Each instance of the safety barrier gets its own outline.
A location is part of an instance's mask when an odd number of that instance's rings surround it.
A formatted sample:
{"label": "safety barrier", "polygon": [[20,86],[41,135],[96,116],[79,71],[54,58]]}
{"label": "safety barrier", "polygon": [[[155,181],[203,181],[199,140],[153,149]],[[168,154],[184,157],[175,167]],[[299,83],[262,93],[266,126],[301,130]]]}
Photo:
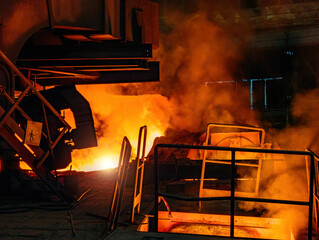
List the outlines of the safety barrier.
{"label": "safety barrier", "polygon": [[[229,147],[203,146],[184,145],[168,144],[159,144],[155,146],[154,153],[154,165],[155,174],[154,172],[155,181],[154,218],[153,231],[158,232],[158,217],[159,205],[158,201],[159,197],[164,197],[167,199],[172,199],[184,201],[205,201],[230,200],[230,237],[234,237],[235,219],[235,201],[261,202],[275,204],[288,204],[298,206],[308,206],[308,239],[311,240],[312,238],[313,203],[314,194],[313,193],[314,165],[315,160],[313,153],[305,151],[272,150],[268,149],[237,148]],[[191,198],[178,196],[171,194],[167,194],[159,191],[159,150],[164,148],[189,149],[224,151],[229,151],[231,154],[231,177],[230,196],[212,197],[193,197]],[[246,152],[270,154],[292,155],[309,157],[310,161],[308,183],[309,183],[308,194],[308,201],[299,201],[289,200],[247,197],[240,197],[235,195],[235,186],[236,164],[236,152]],[[316,192],[315,195],[317,197]]]}

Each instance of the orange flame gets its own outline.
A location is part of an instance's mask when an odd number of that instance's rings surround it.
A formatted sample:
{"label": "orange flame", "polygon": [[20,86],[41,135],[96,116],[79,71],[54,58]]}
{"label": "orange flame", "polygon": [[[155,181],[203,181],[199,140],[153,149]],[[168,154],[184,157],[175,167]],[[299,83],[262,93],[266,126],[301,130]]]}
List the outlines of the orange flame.
{"label": "orange flame", "polygon": [[167,98],[160,95],[123,96],[107,94],[105,92],[105,87],[98,86],[92,86],[78,87],[78,89],[90,103],[93,113],[98,139],[98,147],[94,148],[78,150],[73,151],[72,156],[72,160],[73,169],[87,171],[94,170],[98,170],[117,167],[123,137],[127,136],[132,146],[132,158],[134,157],[138,141],[139,127],[146,125],[148,129],[146,148],[146,155],[151,148],[155,138],[163,135],[168,125],[169,115],[167,113],[169,106]]}

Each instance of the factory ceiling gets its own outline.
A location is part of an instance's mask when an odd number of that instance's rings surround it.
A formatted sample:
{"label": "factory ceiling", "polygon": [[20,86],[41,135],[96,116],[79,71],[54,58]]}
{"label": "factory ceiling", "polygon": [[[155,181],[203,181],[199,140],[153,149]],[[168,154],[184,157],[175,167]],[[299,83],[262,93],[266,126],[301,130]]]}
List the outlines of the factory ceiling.
{"label": "factory ceiling", "polygon": [[[211,2],[203,0],[195,2],[190,0],[186,0],[183,4],[175,2],[171,3],[164,1],[164,9],[172,6],[184,9],[185,13],[196,13],[198,10],[206,12],[209,19],[213,22],[226,29],[232,30],[237,32],[248,41],[253,48],[294,47],[318,44],[319,42],[319,1],[265,1],[259,0],[247,1],[217,1]],[[161,23],[165,22],[165,9],[162,13],[162,19]],[[165,30],[165,26],[162,25],[161,28]]]}
{"label": "factory ceiling", "polygon": [[[255,30],[255,34],[248,36],[248,40],[253,47],[280,47],[287,46],[291,47],[304,45],[319,44],[319,29],[318,25],[319,21],[319,2],[308,2],[306,3],[300,3],[281,5],[270,6],[236,11],[231,12],[233,22],[235,23],[252,26]],[[221,24],[223,24],[223,13],[220,12],[215,15],[215,20]]]}

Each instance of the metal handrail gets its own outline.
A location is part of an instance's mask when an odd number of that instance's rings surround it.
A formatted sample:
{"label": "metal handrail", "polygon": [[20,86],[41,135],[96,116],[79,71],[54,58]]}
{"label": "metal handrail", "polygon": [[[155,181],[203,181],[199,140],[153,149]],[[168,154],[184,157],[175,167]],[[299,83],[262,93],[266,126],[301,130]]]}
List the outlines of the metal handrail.
{"label": "metal handrail", "polygon": [[70,126],[61,116],[55,109],[43,96],[32,84],[21,72],[7,57],[0,49],[0,58],[17,74],[21,80],[28,85],[28,86],[37,96],[52,112],[66,127],[70,129],[71,128]]}
{"label": "metal handrail", "polygon": [[[0,89],[2,89],[1,93],[0,94],[1,95],[5,96],[8,101],[12,104],[16,103],[15,102],[9,95],[10,94],[7,94],[4,88],[5,87],[0,87]],[[32,122],[32,120],[25,112],[20,106],[16,106],[17,109],[22,115],[26,120],[31,120]],[[42,130],[42,134],[46,139],[47,137],[47,136]]]}
{"label": "metal handrail", "polygon": [[[26,96],[29,91],[32,91],[40,100],[42,102],[43,108],[46,107],[55,115],[64,126],[57,137],[57,138],[51,141],[49,131],[46,135],[42,130],[41,134],[48,140],[49,144],[49,150],[45,153],[40,156],[36,156],[39,158],[37,163],[35,164],[38,169],[51,153],[52,155],[54,149],[57,144],[62,138],[62,137],[71,127],[57,111],[43,96],[21,72],[7,57],[0,49],[0,59],[4,61],[13,72],[18,75],[21,80],[25,83],[27,87],[24,90],[15,102],[4,90],[3,94],[6,98],[12,105],[10,109],[4,113],[0,120],[0,128],[8,120],[15,109],[21,112],[22,116],[28,120],[32,120],[19,106],[19,104],[24,97]],[[45,111],[44,116],[46,120]],[[46,121],[46,125],[48,129],[48,127]]]}
{"label": "metal handrail", "polygon": [[[42,165],[49,155],[51,154],[54,160],[53,150],[66,132],[71,128],[70,126],[57,111],[21,72],[7,57],[0,49],[0,58],[11,70],[15,74],[19,77],[24,84],[25,88],[16,100],[13,97],[6,93],[4,87],[1,88],[1,93],[8,101],[11,105],[6,112],[1,106],[0,109],[1,114],[0,121],[0,128],[2,129],[5,136],[14,146],[13,148],[29,166],[50,188],[60,198],[69,202],[75,201],[74,199],[62,186],[46,167]],[[49,149],[44,150],[37,146],[27,145],[24,141],[24,129],[16,123],[11,116],[17,109],[26,120],[31,120],[31,118],[23,111],[19,105],[24,97],[31,92],[35,94],[42,104],[44,111],[44,117],[46,119],[45,108],[48,108],[53,114],[63,125],[55,138],[51,141],[48,127],[48,123],[46,120],[47,133],[45,134],[42,130],[41,133],[47,140]]]}
{"label": "metal handrail", "polygon": [[[312,182],[314,182],[314,187],[313,185],[314,190],[313,195],[314,205],[313,212],[314,216],[314,220],[317,226],[317,232],[319,228],[319,223],[318,219],[319,213],[319,205],[318,187],[319,182],[318,175],[319,168],[318,170],[319,164],[319,156],[310,149],[308,148],[305,150],[311,152],[314,156],[314,178]],[[307,159],[305,159],[306,163],[307,177],[308,178],[310,174],[309,173],[309,164]],[[308,185],[309,187],[309,183],[308,181]]]}
{"label": "metal handrail", "polygon": [[112,199],[108,215],[108,231],[112,232],[113,231],[117,228],[118,224],[121,205],[121,203],[123,196],[127,175],[129,164],[130,157],[131,153],[131,145],[127,137],[124,137],[122,143],[121,151],[118,166],[118,171],[117,176],[114,187]]}
{"label": "metal handrail", "polygon": [[135,208],[137,208],[136,211],[138,215],[140,212],[141,200],[142,196],[142,192],[144,173],[144,168],[145,154],[146,148],[147,130],[147,126],[142,126],[139,131],[138,143],[137,148],[136,164],[135,181],[133,195],[133,199],[131,217],[131,223],[134,223],[134,220]]}
{"label": "metal handrail", "polygon": [[[308,239],[311,240],[312,238],[312,220],[313,198],[313,181],[309,181],[309,197],[308,201],[296,201],[284,200],[270,199],[260,198],[238,197],[235,196],[235,175],[236,171],[235,164],[235,152],[249,152],[264,153],[281,154],[292,155],[309,156],[311,161],[310,168],[310,174],[309,179],[314,179],[314,154],[310,152],[302,151],[277,150],[267,149],[238,148],[228,147],[204,146],[185,145],[171,144],[157,144],[154,149],[154,171],[155,183],[154,214],[154,231],[158,233],[158,213],[159,207],[158,198],[161,196],[169,198],[187,201],[207,201],[226,200],[230,200],[230,237],[234,237],[234,233],[235,221],[234,217],[235,213],[235,201],[244,201],[261,202],[281,204],[299,205],[304,206],[308,206]],[[182,198],[176,195],[166,194],[159,191],[159,165],[158,152],[160,148],[178,148],[187,149],[210,150],[231,151],[231,196],[225,197],[213,197],[205,198],[201,197],[195,198]]]}

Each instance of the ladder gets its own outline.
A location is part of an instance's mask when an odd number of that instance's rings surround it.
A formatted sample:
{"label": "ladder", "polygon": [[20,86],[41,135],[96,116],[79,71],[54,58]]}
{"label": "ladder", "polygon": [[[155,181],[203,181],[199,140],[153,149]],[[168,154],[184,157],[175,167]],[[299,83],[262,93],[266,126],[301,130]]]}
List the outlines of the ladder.
{"label": "ladder", "polygon": [[[0,52],[0,59],[5,62],[10,69],[19,77],[26,87],[22,92],[17,99],[11,98],[4,87],[0,87],[1,96],[6,100],[9,107],[5,109],[0,105],[0,135],[4,140],[19,156],[39,177],[62,201],[72,202],[74,199],[63,187],[51,173],[43,164],[50,155],[53,157],[53,150],[66,132],[71,128],[67,122],[62,117],[31,83],[8,58],[1,50]],[[24,140],[25,136],[25,129],[15,121],[13,116],[17,110],[26,121],[32,121],[32,120],[19,105],[24,97],[31,93],[38,97],[41,101],[45,120],[44,125],[47,132],[41,131],[41,138],[48,142],[49,149],[44,150],[37,146],[26,144]],[[45,108],[52,112],[57,119],[62,123],[62,127],[58,136],[54,139],[51,138],[48,125]]]}

